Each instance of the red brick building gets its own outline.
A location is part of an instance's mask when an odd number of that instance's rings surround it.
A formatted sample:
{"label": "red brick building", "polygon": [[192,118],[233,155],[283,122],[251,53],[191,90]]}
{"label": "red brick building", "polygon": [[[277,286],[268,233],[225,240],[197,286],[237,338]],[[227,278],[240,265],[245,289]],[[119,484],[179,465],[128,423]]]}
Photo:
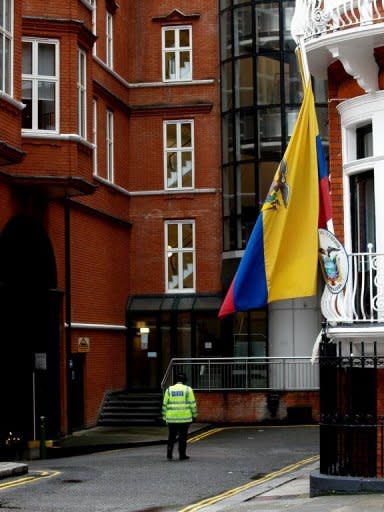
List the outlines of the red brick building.
{"label": "red brick building", "polygon": [[158,388],[170,356],[194,356],[202,353],[208,335],[215,352],[220,328],[216,315],[220,304],[221,210],[218,26],[216,1],[199,0],[174,2],[94,0],[72,0],[57,2],[2,0],[1,4],[0,35],[4,50],[0,55],[0,273],[0,338],[3,349],[0,391],[3,405],[1,431],[15,430],[30,438],[37,435],[39,416],[46,416],[48,433],[54,436],[74,428],[95,425],[105,392],[124,388]]}

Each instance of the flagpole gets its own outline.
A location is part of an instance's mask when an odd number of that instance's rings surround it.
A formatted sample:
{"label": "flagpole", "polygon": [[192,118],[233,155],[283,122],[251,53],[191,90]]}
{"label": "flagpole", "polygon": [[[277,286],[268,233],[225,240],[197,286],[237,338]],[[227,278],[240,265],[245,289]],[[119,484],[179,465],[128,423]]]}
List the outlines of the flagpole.
{"label": "flagpole", "polygon": [[301,59],[302,66],[305,85],[307,85],[311,77],[308,64],[304,41],[304,36],[305,35],[301,34],[297,36],[298,42],[298,48],[300,49]]}

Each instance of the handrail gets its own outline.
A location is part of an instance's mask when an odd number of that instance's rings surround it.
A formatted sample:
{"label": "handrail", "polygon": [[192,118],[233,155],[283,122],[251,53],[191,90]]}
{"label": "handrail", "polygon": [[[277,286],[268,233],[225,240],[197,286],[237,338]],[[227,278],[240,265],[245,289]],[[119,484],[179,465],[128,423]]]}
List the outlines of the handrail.
{"label": "handrail", "polygon": [[271,357],[222,357],[200,358],[175,358],[171,359],[161,383],[161,389],[165,389],[174,382],[175,375],[180,372],[185,373],[191,386],[197,390],[211,391],[230,390],[315,390],[319,388],[318,373],[318,363],[313,364],[310,357],[291,356],[285,357]]}

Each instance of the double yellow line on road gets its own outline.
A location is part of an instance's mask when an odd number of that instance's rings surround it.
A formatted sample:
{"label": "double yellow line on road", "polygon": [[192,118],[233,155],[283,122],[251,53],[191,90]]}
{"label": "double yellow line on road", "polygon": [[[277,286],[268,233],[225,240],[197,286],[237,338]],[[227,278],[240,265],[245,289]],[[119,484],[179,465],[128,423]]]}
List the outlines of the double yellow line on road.
{"label": "double yellow line on road", "polygon": [[29,483],[35,482],[40,479],[45,478],[56,476],[61,473],[58,471],[53,472],[45,471],[40,471],[33,474],[34,475],[29,475],[25,477],[16,478],[11,481],[8,481],[0,484],[0,491],[23,485]]}
{"label": "double yellow line on road", "polygon": [[319,456],[317,455],[287,466],[281,469],[271,473],[261,478],[235,488],[231,489],[220,494],[203,500],[197,503],[188,506],[180,510],[179,512],[196,512],[206,507],[214,504],[222,500],[229,498],[254,487],[290,472],[298,469],[306,465],[319,460]]}

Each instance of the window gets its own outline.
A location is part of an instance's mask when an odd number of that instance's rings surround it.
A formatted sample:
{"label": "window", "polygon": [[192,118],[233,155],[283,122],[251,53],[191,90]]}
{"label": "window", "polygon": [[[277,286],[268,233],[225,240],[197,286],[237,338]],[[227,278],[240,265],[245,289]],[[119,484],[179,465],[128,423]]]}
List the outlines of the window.
{"label": "window", "polygon": [[87,135],[86,110],[86,53],[82,50],[78,49],[78,80],[77,84],[78,94],[78,132],[80,136],[86,139]]}
{"label": "window", "polygon": [[106,17],[106,63],[108,67],[113,68],[113,17],[111,13],[107,12]]}
{"label": "window", "polygon": [[166,267],[166,288],[167,292],[189,291],[193,292],[195,287],[195,261],[194,238],[194,221],[171,221],[166,223],[165,227]]}
{"label": "window", "polygon": [[372,127],[371,122],[370,124],[356,128],[356,158],[359,159],[365,158],[373,156],[373,148]]}
{"label": "window", "polygon": [[13,31],[13,4],[12,0],[2,0],[0,3],[0,90],[12,96],[12,71]]}
{"label": "window", "polygon": [[95,98],[93,101],[93,116],[92,135],[92,139],[94,147],[93,152],[93,175],[97,175],[98,171],[97,162],[97,101]]}
{"label": "window", "polygon": [[162,36],[163,58],[163,81],[186,81],[192,79],[192,58],[191,27],[179,27],[175,28],[163,28]]}
{"label": "window", "polygon": [[106,130],[106,158],[107,180],[113,183],[114,181],[114,115],[112,111],[108,110],[107,109]]}
{"label": "window", "polygon": [[58,41],[26,39],[23,40],[22,59],[22,99],[26,107],[23,111],[22,126],[23,130],[49,132],[58,131],[58,90],[59,84]]}
{"label": "window", "polygon": [[193,155],[193,121],[188,120],[186,121],[168,121],[164,123],[164,157],[165,179],[165,188],[170,189],[193,188],[194,184]]}

